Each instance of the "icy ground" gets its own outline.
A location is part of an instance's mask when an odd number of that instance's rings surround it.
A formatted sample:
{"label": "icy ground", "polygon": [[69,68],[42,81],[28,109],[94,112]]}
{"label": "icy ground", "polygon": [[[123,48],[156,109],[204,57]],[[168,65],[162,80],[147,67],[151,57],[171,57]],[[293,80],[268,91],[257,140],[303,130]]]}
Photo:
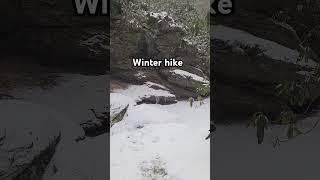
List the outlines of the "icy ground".
{"label": "icy ground", "polygon": [[[34,155],[47,146],[52,139],[60,133],[62,138],[56,150],[56,152],[45,173],[43,180],[68,180],[72,179],[87,180],[102,180],[109,179],[108,174],[108,163],[109,149],[108,134],[103,135],[93,138],[88,138],[79,142],[74,141],[80,136],[84,134],[78,123],[86,121],[94,118],[89,109],[93,108],[98,112],[105,110],[106,103],[108,102],[106,98],[106,76],[88,76],[76,74],[61,74],[59,80],[59,84],[51,89],[29,88],[18,88],[11,92],[12,95],[23,100],[16,100],[0,101],[0,109],[1,117],[6,119],[0,120],[0,136],[5,133],[7,134],[4,145],[0,148],[28,146],[33,143],[32,150],[26,149],[25,156],[17,161],[17,165],[30,161]],[[11,154],[5,153],[0,154],[0,171],[7,168],[10,159],[6,158],[11,156]]]}
{"label": "icy ground", "polygon": [[[138,92],[140,96],[131,94],[140,87],[135,86],[130,86],[124,90],[117,90],[110,94],[111,112],[113,107],[130,105],[127,114],[122,121],[116,124],[111,128],[110,137],[110,151],[111,180],[193,180],[198,179],[205,180],[209,180],[210,176],[210,142],[204,138],[208,135],[209,123],[209,99],[206,99],[203,105],[199,106],[199,102],[196,102],[193,107],[190,107],[189,102],[183,101],[170,105],[146,104],[136,105],[135,102],[143,93],[148,94],[157,94],[157,91],[148,89],[144,84]],[[163,95],[163,90],[158,92]]]}

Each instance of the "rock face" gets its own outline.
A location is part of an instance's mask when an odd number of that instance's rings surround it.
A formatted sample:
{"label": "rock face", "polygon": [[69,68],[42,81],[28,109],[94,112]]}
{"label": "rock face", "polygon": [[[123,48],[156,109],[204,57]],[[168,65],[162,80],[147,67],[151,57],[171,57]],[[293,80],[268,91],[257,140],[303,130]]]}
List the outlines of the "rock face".
{"label": "rock face", "polygon": [[[124,14],[115,14],[111,16],[111,30],[110,34],[111,40],[111,47],[110,52],[112,71],[110,76],[114,79],[119,79],[123,81],[138,84],[143,84],[144,82],[151,81],[166,86],[176,95],[177,99],[186,99],[190,97],[197,97],[197,95],[194,88],[188,88],[184,85],[177,83],[178,79],[174,80],[176,76],[166,72],[168,68],[149,68],[133,67],[132,58],[138,58],[163,60],[165,58],[175,58],[184,62],[182,69],[187,71],[193,73],[199,69],[205,73],[199,76],[208,75],[208,57],[202,56],[196,47],[188,42],[185,38],[186,37],[186,33],[182,26],[176,23],[174,19],[165,12],[151,12],[140,10],[133,13],[132,17]],[[156,103],[158,98],[160,103],[172,103],[176,100],[169,98],[146,97],[143,101],[147,103]],[[172,82],[167,82],[169,78]]]}
{"label": "rock face", "polygon": [[[303,81],[308,74],[312,74],[318,63],[311,59],[307,61],[299,61],[299,40],[295,39],[289,25],[276,22],[265,16],[246,11],[241,11],[235,16],[220,19],[218,18],[211,22],[211,50],[214,57],[213,63],[214,81],[214,104],[216,120],[219,121],[225,118],[243,118],[247,119],[252,113],[259,111],[263,111],[268,114],[271,118],[277,116],[282,110],[282,105],[288,103],[287,99],[280,98],[276,93],[275,87],[280,83],[291,81]],[[319,87],[315,86],[311,91],[317,91]]]}
{"label": "rock face", "polygon": [[[164,12],[160,13],[146,13],[147,14],[143,14],[132,19],[128,19],[120,15],[119,17],[112,17],[111,30],[111,42],[112,46],[111,51],[111,59],[114,69],[120,68],[123,69],[132,69],[132,58],[142,58],[146,59],[150,58],[155,59],[161,59],[174,57],[178,59],[183,59],[185,61],[191,61],[191,59],[197,56],[194,48],[189,54],[181,53],[182,49],[180,45],[185,44],[186,47],[188,43],[183,40],[185,34],[183,28],[177,25],[171,17]],[[122,52],[119,52],[120,48]]]}

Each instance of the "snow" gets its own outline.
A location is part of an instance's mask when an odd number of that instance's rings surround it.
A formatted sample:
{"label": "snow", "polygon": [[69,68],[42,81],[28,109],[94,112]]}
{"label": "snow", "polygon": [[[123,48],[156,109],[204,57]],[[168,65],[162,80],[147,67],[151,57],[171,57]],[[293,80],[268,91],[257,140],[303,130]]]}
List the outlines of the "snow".
{"label": "snow", "polygon": [[[110,147],[111,158],[110,163],[112,180],[148,180],[152,179],[163,180],[192,180],[196,179],[209,180],[210,176],[210,142],[204,138],[207,136],[210,123],[209,112],[209,101],[207,98],[204,105],[200,106],[197,101],[195,107],[190,107],[189,102],[183,101],[171,105],[145,104],[133,106],[129,106],[127,113],[123,120],[113,126],[110,133]],[[115,103],[120,104],[127,104],[127,100],[120,98],[113,98],[112,96],[116,97],[120,97],[124,94],[132,96],[134,100],[137,96],[135,93],[142,95],[142,91],[132,91],[136,86],[120,91],[122,94],[118,95],[119,91],[111,94],[111,104]],[[140,88],[144,89],[146,88],[143,84]],[[143,92],[148,94],[148,91]]]}
{"label": "snow", "polygon": [[155,83],[148,81],[144,83],[149,87],[154,86],[164,89],[168,89],[167,88],[163,86],[156,83]]}
{"label": "snow", "polygon": [[118,93],[110,93],[110,116],[112,120],[115,115],[116,115],[128,105],[134,105],[135,103],[135,101],[129,97]]}
{"label": "snow", "polygon": [[[0,112],[1,116],[0,129],[0,136],[6,136],[0,147],[0,175],[2,170],[7,173],[14,172],[19,166],[30,163],[35,156],[39,155],[40,151],[46,149],[51,142],[61,134],[61,135],[65,141],[72,141],[84,134],[81,128],[68,119],[67,116],[52,109],[41,105],[23,101],[13,100],[2,100],[0,103]],[[16,151],[10,151],[18,148],[20,151],[18,155]],[[13,164],[11,164],[11,158],[14,158]],[[31,146],[31,149],[25,148]],[[19,148],[24,147],[23,150]]]}
{"label": "snow", "polygon": [[267,56],[273,59],[283,61],[289,63],[296,64],[302,66],[314,68],[316,67],[317,63],[310,58],[307,62],[303,61],[298,61],[299,55],[299,51],[291,49],[281,45],[275,42],[260,38],[253,35],[245,31],[231,28],[226,26],[220,25],[211,25],[211,39],[217,39],[222,40],[228,42],[229,45],[233,46],[238,43],[252,47],[256,46],[263,51],[262,53]]}
{"label": "snow", "polygon": [[146,78],[146,76],[144,72],[137,72],[139,73],[135,74],[136,77],[141,78]]}
{"label": "snow", "polygon": [[[128,105],[133,106],[135,106],[137,102],[141,100],[141,98],[145,97],[154,96],[159,96],[174,97],[174,95],[169,92],[167,88],[163,86],[153,82],[148,81],[144,83],[146,84],[140,85],[131,85],[126,89],[117,89],[110,93],[110,117],[112,117],[119,112]],[[162,89],[155,89],[151,88],[151,86],[155,86],[160,88]]]}
{"label": "snow", "polygon": [[[100,180],[107,179],[108,175],[106,171],[109,153],[107,149],[108,145],[108,140],[109,138],[107,134],[106,134],[93,138],[88,138],[83,141],[78,142],[71,141],[63,142],[58,146],[57,151],[53,159],[49,165],[45,174],[44,175],[44,180],[67,180],[71,179],[96,180]],[[58,168],[56,173],[54,173],[54,167]]]}
{"label": "snow", "polygon": [[[151,15],[149,16],[157,19],[159,19],[158,23],[165,19],[166,18],[168,18],[168,23],[170,27],[177,27],[183,29],[183,26],[180,24],[176,22],[175,21],[172,17],[167,14],[169,13],[162,11],[164,12],[157,12],[159,13],[153,12],[148,13]],[[147,12],[146,14],[148,14]]]}
{"label": "snow", "polygon": [[[0,112],[3,117],[11,117],[6,119],[1,119],[0,124],[0,136],[2,136],[4,127],[9,135],[4,145],[0,147],[0,175],[2,170],[6,170],[9,164],[8,156],[12,156],[9,153],[3,154],[1,150],[4,147],[20,147],[34,142],[34,146],[31,152],[26,152],[26,158],[20,160],[17,163],[29,161],[53,140],[53,136],[57,136],[61,132],[62,138],[50,163],[44,175],[44,180],[61,180],[76,179],[93,180],[108,179],[107,173],[106,169],[109,155],[108,145],[109,135],[105,134],[94,138],[87,138],[78,142],[74,141],[85,134],[79,124],[87,121],[96,119],[90,111],[90,107],[99,112],[104,112],[107,105],[107,100],[106,91],[107,85],[106,76],[92,76],[76,74],[60,74],[58,81],[58,85],[50,89],[42,89],[34,87],[30,88],[19,88],[12,91],[11,94],[24,100],[18,101],[9,100],[7,101],[0,100]],[[31,130],[33,135],[28,135]],[[53,172],[56,168],[56,173]]]}
{"label": "snow", "polygon": [[154,13],[156,12],[150,12],[150,15],[151,17],[163,19],[168,16],[168,13],[166,12]]}
{"label": "snow", "polygon": [[16,97],[25,99],[25,100],[46,106],[68,115],[70,119],[78,124],[94,119],[94,116],[90,110],[92,108],[99,112],[105,111],[105,108],[107,104],[107,100],[106,93],[107,83],[106,76],[103,75],[99,76],[89,76],[77,74],[61,74],[59,81],[59,85],[51,89],[45,90],[39,88],[23,89],[15,89],[12,93]]}
{"label": "snow", "polygon": [[[52,139],[61,133],[62,138],[57,147],[56,151],[45,172],[43,179],[48,180],[82,179],[87,180],[96,180],[109,179],[106,168],[109,156],[108,149],[109,133],[93,138],[89,138],[76,142],[79,137],[83,137],[84,132],[78,124],[94,118],[89,109],[94,108],[99,112],[105,110],[106,102],[106,76],[88,76],[76,74],[61,74],[59,85],[49,89],[32,88],[28,89],[24,88],[15,89],[11,94],[24,100],[0,100],[0,112],[3,118],[0,122],[0,137],[4,134],[3,126],[7,135],[0,149],[25,146],[34,143],[32,149],[22,153],[26,154],[16,161],[16,165],[28,162],[49,144]],[[111,93],[110,98],[112,107],[120,107],[130,104],[127,114],[122,121],[114,125],[111,130],[111,180],[149,180],[153,178],[160,180],[192,180],[196,179],[209,180],[210,171],[210,142],[203,139],[208,135],[209,123],[209,100],[205,100],[205,104],[200,107],[197,101],[194,107],[190,107],[188,102],[183,101],[172,105],[154,105],[148,104],[136,105],[135,101],[142,97],[151,95],[160,96],[175,96],[166,90],[149,88],[152,86],[165,87],[152,82],[141,85],[132,85],[122,90],[118,89]],[[15,170],[9,168],[11,154],[0,151],[0,175],[3,170],[9,173]]]}
{"label": "snow", "polygon": [[171,71],[169,72],[171,72],[182,76],[186,78],[189,77],[191,77],[193,80],[201,82],[208,84],[209,82],[208,80],[204,79],[204,78],[194,74],[188,72],[180,69],[176,69]]}
{"label": "snow", "polygon": [[167,89],[163,86],[152,82],[147,82],[142,85],[131,85],[126,89],[116,90],[110,94],[111,113],[114,107],[124,107],[128,104],[130,105],[124,119],[113,126],[110,133],[110,154],[111,180],[148,180],[152,179],[163,180],[192,180],[196,179],[209,180],[210,174],[210,141],[205,140],[210,125],[209,110],[209,99],[205,100],[205,104],[201,106],[196,101],[194,107],[190,107],[189,102],[183,101],[170,105],[146,104],[136,105],[135,101],[141,97],[152,95],[159,96],[170,93],[164,90],[154,90],[148,86],[157,86]]}
{"label": "snow", "polygon": [[[86,138],[85,140],[78,142],[62,139],[44,176],[44,180],[60,180],[75,179],[94,180],[107,179],[107,174],[106,170],[107,166],[108,148],[108,133],[94,138]],[[62,112],[69,114],[71,120],[78,124],[90,120],[96,120],[88,109],[92,108],[99,112],[104,112],[107,104],[106,93],[106,76],[88,76],[76,74],[65,75],[63,77],[63,83],[49,92],[43,93],[39,96],[35,97],[33,96],[35,92],[23,95],[30,98],[34,101],[39,101],[43,104],[48,104]],[[53,173],[53,167],[57,167],[57,172]]]}

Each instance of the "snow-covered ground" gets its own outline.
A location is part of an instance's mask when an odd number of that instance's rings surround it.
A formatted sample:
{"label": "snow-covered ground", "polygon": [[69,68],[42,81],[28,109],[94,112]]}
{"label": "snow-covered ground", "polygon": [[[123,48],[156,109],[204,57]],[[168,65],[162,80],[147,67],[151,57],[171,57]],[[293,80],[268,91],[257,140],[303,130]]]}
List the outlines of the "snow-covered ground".
{"label": "snow-covered ground", "polygon": [[108,169],[109,153],[108,138],[109,140],[108,134],[106,134],[93,138],[88,138],[83,141],[78,142],[72,141],[62,141],[58,147],[56,152],[44,175],[44,180],[68,180],[72,179],[87,180],[104,180],[109,178]]}
{"label": "snow-covered ground", "polygon": [[93,113],[88,109],[92,108],[99,112],[104,111],[108,101],[106,96],[107,82],[106,76],[91,76],[76,74],[61,74],[58,80],[59,84],[51,89],[31,88],[23,88],[15,89],[12,93],[15,97],[22,98],[26,101],[31,102],[38,104],[44,105],[63,113],[75,122],[78,123],[84,122],[94,118]]}
{"label": "snow-covered ground", "polygon": [[[256,128],[247,128],[245,125],[234,124],[224,126],[219,124],[217,127],[217,132],[214,143],[214,163],[213,180],[226,180],[243,179],[248,180],[257,179],[262,180],[279,179],[302,180],[300,179],[316,180],[320,177],[319,169],[320,155],[319,157],[320,147],[319,143],[320,127],[318,127],[308,134],[295,138],[290,141],[281,143],[280,147],[274,148],[272,143],[274,136],[286,137],[286,127],[274,127],[273,128],[265,131],[265,139],[262,145],[256,144]],[[306,120],[300,123],[299,129],[304,131],[304,132],[313,127],[314,124],[320,115],[319,113],[311,122]]]}
{"label": "snow-covered ground", "polygon": [[[128,105],[133,106],[137,104],[137,102],[141,101],[141,99],[145,97],[156,96],[175,97],[175,95],[171,94],[167,88],[161,85],[151,82],[145,82],[145,84],[141,85],[131,85],[126,89],[119,89],[113,90],[110,95],[110,115],[111,119],[115,117],[122,110]],[[152,87],[156,87],[158,89],[153,89]]]}
{"label": "snow-covered ground", "polygon": [[191,108],[188,101],[183,101],[170,105],[147,104],[135,105],[136,99],[144,93],[157,92],[153,91],[143,91],[144,87],[140,90],[137,96],[132,89],[138,88],[130,85],[128,89],[116,91],[110,94],[111,108],[113,104],[123,104],[122,107],[129,103],[129,108],[126,115],[122,121],[116,124],[111,128],[110,137],[110,154],[111,180],[149,180],[153,179],[160,180],[193,180],[198,179],[205,180],[209,180],[210,176],[210,141],[204,139],[208,135],[209,123],[209,99],[206,99],[203,105],[199,106],[198,102]]}
{"label": "snow-covered ground", "polygon": [[[193,107],[190,107],[189,102],[183,101],[170,105],[147,104],[135,105],[138,99],[147,95],[155,95],[174,96],[164,87],[151,82],[145,84],[140,86],[130,86],[124,90],[117,90],[111,94],[111,105],[118,106],[129,104],[128,112],[123,121],[116,124],[112,127],[110,135],[111,141],[111,159],[110,163],[111,169],[111,180],[149,180],[154,178],[158,180],[192,180],[196,179],[209,180],[210,174],[210,141],[204,139],[208,135],[209,123],[209,99],[205,100],[200,107],[199,102],[195,102]],[[50,163],[44,174],[44,180],[67,180],[71,179],[88,180],[101,180],[108,179],[109,143],[109,133],[93,138],[87,138],[78,142],[74,141],[85,134],[78,124],[94,118],[89,109],[92,108],[103,111],[106,105],[106,76],[89,76],[73,74],[62,74],[58,86],[46,90],[37,88],[24,89],[15,89],[11,94],[23,100],[12,100],[0,101],[1,114],[7,113],[5,121],[1,121],[1,127],[5,126],[6,130],[0,128],[0,138],[7,130],[9,139],[5,139],[5,147],[19,147],[34,143],[33,149],[25,152],[27,158],[16,162],[21,163],[28,161],[48,144],[53,137],[61,133],[62,138]],[[2,153],[0,157],[8,161],[0,160],[0,170],[6,169],[10,162],[9,153]],[[150,88],[157,86],[157,90]]]}
{"label": "snow-covered ground", "polygon": [[[103,180],[108,178],[109,134],[105,134],[94,138],[87,138],[79,142],[74,141],[85,134],[78,124],[95,118],[90,111],[90,107],[94,109],[98,112],[104,111],[108,101],[107,100],[106,89],[107,85],[106,76],[90,76],[75,74],[61,74],[59,80],[59,84],[51,89],[42,89],[34,87],[30,88],[18,88],[11,92],[12,95],[23,100],[14,100],[0,101],[0,106],[1,118],[5,118],[0,121],[0,137],[7,133],[4,145],[0,148],[20,147],[33,144],[31,151],[28,148],[25,153],[25,158],[17,161],[17,165],[25,162],[29,162],[35,155],[52,141],[54,137],[61,133],[61,140],[51,161],[44,175],[44,180],[68,180],[72,179],[87,180]],[[4,151],[0,156],[0,171],[5,170],[10,163],[8,157],[12,155]]]}
{"label": "snow-covered ground", "polygon": [[61,134],[64,141],[69,141],[83,135],[80,127],[70,121],[62,114],[49,108],[47,108],[41,105],[17,100],[4,100],[0,102],[0,112],[1,116],[0,133],[0,137],[2,140],[0,143],[0,179],[8,175],[12,172],[16,172],[22,166],[31,162],[35,156],[39,155],[41,151],[45,150],[51,142]]}
{"label": "snow-covered ground", "polygon": [[[109,142],[109,134],[105,134],[94,138],[87,138],[84,140],[79,142],[71,141],[62,141],[59,145],[51,163],[50,164],[44,176],[44,180],[67,180],[71,179],[88,180],[99,180],[108,179],[108,163],[109,151],[108,146]],[[107,84],[106,76],[94,76],[74,75],[64,75],[62,78],[62,83],[57,87],[46,93],[38,94],[37,96],[33,96],[34,92],[29,94],[25,94],[24,97],[29,97],[33,101],[44,103],[70,116],[70,119],[78,124],[80,123],[94,118],[89,109],[93,108],[98,112],[104,111],[107,104],[106,88]],[[57,168],[57,172],[53,174],[54,168]]]}

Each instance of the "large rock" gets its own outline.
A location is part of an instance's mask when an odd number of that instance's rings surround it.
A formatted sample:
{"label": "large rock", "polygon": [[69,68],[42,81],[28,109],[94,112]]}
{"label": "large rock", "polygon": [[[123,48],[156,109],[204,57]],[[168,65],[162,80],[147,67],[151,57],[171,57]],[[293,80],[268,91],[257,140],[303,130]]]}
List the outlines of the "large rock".
{"label": "large rock", "polygon": [[[266,17],[253,13],[243,11],[236,16],[221,19],[217,18],[211,25],[211,48],[214,55],[213,67],[214,77],[214,104],[216,119],[218,121],[224,118],[247,118],[253,113],[259,111],[263,111],[273,118],[281,112],[283,104],[288,104],[288,100],[279,97],[276,92],[275,87],[280,83],[291,81],[303,81],[306,76],[313,73],[317,63],[311,59],[307,61],[298,61],[300,53],[299,50],[299,40],[294,38],[295,37],[287,24],[281,24],[273,21]],[[311,91],[315,92],[320,89],[317,84]]]}
{"label": "large rock", "polygon": [[[193,97],[195,98],[199,96],[199,95],[204,96],[208,96],[209,94],[209,81],[202,77],[192,73],[179,69],[173,69],[169,70],[164,70],[160,71],[161,76],[164,78],[169,85],[174,86],[172,90],[175,91],[175,94],[180,94],[178,95],[183,96],[183,92],[180,92],[177,88],[185,89],[186,90],[190,92],[190,93],[189,97]],[[201,89],[205,90],[206,88],[208,91],[201,94],[200,91]],[[176,88],[174,88],[174,87],[178,87]],[[186,98],[188,97],[183,97]]]}
{"label": "large rock", "polygon": [[[165,86],[172,90],[178,99],[184,99],[195,96],[194,89],[187,88],[176,83],[171,83],[167,82],[168,75],[161,72],[163,68],[151,68],[133,67],[132,58],[157,59],[162,60],[165,58],[175,58],[184,62],[183,66],[190,72],[195,71],[203,72],[207,75],[209,74],[208,65],[208,57],[202,55],[197,48],[186,40],[186,32],[183,27],[176,23],[174,19],[165,12],[152,12],[144,11],[142,6],[139,10],[129,13],[133,14],[117,14],[111,16],[111,31],[110,36],[112,45],[110,49],[112,75],[110,76],[114,79],[117,79],[135,84],[143,84],[144,82],[151,81]],[[150,103],[157,101],[155,97],[149,97],[143,101]],[[175,102],[170,100],[161,98],[159,98],[165,100],[161,103]]]}
{"label": "large rock", "polygon": [[146,14],[130,19],[120,16],[112,17],[111,21],[111,41],[112,45],[111,50],[111,57],[112,65],[115,69],[120,68],[129,70],[133,69],[132,64],[132,58],[142,58],[146,59],[150,58],[155,59],[174,58],[184,60],[184,65],[198,67],[196,66],[201,65],[205,58],[200,55],[196,47],[188,43],[185,39],[186,34],[183,28],[175,23],[174,19],[164,12],[158,13],[146,12]]}
{"label": "large rock", "polygon": [[[150,58],[154,59],[161,58],[161,59],[166,58],[173,57],[173,49],[179,44],[179,40],[177,43],[177,37],[182,37],[179,35],[182,31],[178,28],[172,28],[169,24],[168,16],[161,14],[151,13],[149,14],[137,16],[132,19],[128,19],[125,17],[113,17],[111,25],[111,41],[112,45],[111,52],[111,56],[112,66],[116,69],[118,68],[132,70],[132,58],[142,58],[146,59]],[[169,38],[174,41],[171,42],[163,40]],[[121,53],[118,51],[121,50]]]}
{"label": "large rock", "polygon": [[143,104],[154,104],[167,105],[177,103],[176,97],[174,96],[157,96],[151,95],[153,96],[143,97],[137,102],[138,105]]}

